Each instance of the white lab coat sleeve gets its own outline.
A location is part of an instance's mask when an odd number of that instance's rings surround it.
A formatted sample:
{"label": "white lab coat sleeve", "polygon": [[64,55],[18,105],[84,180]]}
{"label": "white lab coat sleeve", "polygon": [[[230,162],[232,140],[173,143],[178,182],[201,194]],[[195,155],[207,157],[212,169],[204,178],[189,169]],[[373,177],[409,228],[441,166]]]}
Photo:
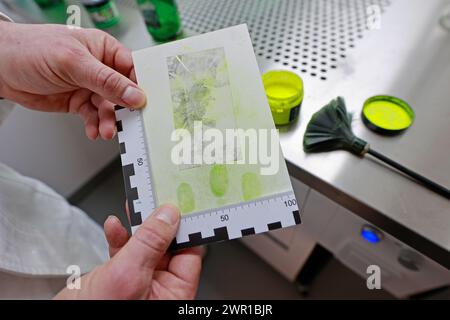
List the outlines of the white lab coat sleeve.
{"label": "white lab coat sleeve", "polygon": [[38,298],[43,299],[51,297],[63,287],[68,276],[68,267],[75,267],[83,274],[108,260],[108,246],[101,227],[92,220],[80,209],[70,205],[67,201],[48,186],[40,181],[21,175],[0,162],[0,299],[9,298],[21,299]]}
{"label": "white lab coat sleeve", "polygon": [[[14,103],[10,101],[5,100],[0,98],[0,126],[2,123],[6,118],[9,113],[10,113],[14,106]],[[1,12],[0,13],[0,21],[5,21],[12,22],[12,20],[7,16]],[[1,56],[0,58],[1,60]]]}
{"label": "white lab coat sleeve", "polygon": [[0,270],[30,275],[47,276],[65,275],[67,267],[71,265],[79,265],[81,273],[86,273],[107,260],[108,256],[108,246],[102,228],[90,218],[80,209],[69,204],[67,200],[41,181],[22,175],[4,164],[0,163]]}

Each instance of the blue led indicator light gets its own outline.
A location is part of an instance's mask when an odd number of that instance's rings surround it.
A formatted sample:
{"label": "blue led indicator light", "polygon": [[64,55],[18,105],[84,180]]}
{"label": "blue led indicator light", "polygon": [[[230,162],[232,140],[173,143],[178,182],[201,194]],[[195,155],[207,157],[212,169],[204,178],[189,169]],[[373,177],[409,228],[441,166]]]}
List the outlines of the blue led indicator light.
{"label": "blue led indicator light", "polygon": [[377,243],[381,241],[381,237],[378,231],[365,227],[361,229],[361,236],[367,241],[371,243]]}

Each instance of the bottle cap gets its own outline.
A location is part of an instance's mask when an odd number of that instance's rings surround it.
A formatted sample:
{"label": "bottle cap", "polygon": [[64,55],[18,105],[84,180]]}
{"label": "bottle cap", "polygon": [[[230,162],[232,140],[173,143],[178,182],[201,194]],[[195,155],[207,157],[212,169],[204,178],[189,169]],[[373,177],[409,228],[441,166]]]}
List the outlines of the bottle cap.
{"label": "bottle cap", "polygon": [[365,125],[370,129],[378,133],[390,135],[401,133],[411,126],[415,118],[414,112],[407,102],[395,97],[384,95],[379,95],[370,98],[365,101],[362,111],[362,118]]}

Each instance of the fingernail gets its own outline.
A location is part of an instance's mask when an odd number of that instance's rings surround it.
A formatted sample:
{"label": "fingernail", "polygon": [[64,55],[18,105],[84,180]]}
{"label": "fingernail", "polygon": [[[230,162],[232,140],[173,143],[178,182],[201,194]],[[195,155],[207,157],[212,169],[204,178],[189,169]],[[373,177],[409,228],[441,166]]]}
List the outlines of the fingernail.
{"label": "fingernail", "polygon": [[146,99],[145,95],[143,91],[135,87],[130,85],[125,90],[122,96],[122,100],[128,104],[129,106],[138,108],[139,107],[143,107],[146,101]]}
{"label": "fingernail", "polygon": [[177,208],[173,206],[168,205],[164,205],[157,210],[155,214],[155,217],[160,220],[170,225],[174,225],[178,222],[179,218],[179,212]]}
{"label": "fingernail", "polygon": [[113,222],[111,221],[116,221],[120,220],[115,216],[113,215],[109,215],[106,220],[109,221]]}

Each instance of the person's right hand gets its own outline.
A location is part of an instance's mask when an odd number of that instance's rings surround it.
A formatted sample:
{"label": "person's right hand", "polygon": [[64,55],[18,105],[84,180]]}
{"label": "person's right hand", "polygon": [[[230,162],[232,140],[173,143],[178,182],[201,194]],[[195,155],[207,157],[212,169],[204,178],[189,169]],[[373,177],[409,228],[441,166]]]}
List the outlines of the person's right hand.
{"label": "person's right hand", "polygon": [[51,112],[68,112],[78,114],[84,120],[86,135],[91,139],[96,139],[99,135],[105,139],[111,139],[116,132],[114,108],[115,104],[131,108],[143,107],[146,101],[145,94],[135,83],[135,76],[131,52],[111,36],[104,32],[93,29],[70,29],[66,26],[56,25],[34,25],[0,22],[0,96],[35,110]]}
{"label": "person's right hand", "polygon": [[197,290],[201,268],[201,248],[192,248],[179,251],[172,254],[166,252],[176,233],[179,225],[180,213],[176,207],[169,205],[165,205],[157,209],[148,219],[147,218],[132,237],[128,239],[127,231],[116,217],[109,217],[105,223],[105,231],[110,247],[111,260],[81,278],[81,289],[75,290],[64,289],[54,298],[59,299],[194,299]]}

